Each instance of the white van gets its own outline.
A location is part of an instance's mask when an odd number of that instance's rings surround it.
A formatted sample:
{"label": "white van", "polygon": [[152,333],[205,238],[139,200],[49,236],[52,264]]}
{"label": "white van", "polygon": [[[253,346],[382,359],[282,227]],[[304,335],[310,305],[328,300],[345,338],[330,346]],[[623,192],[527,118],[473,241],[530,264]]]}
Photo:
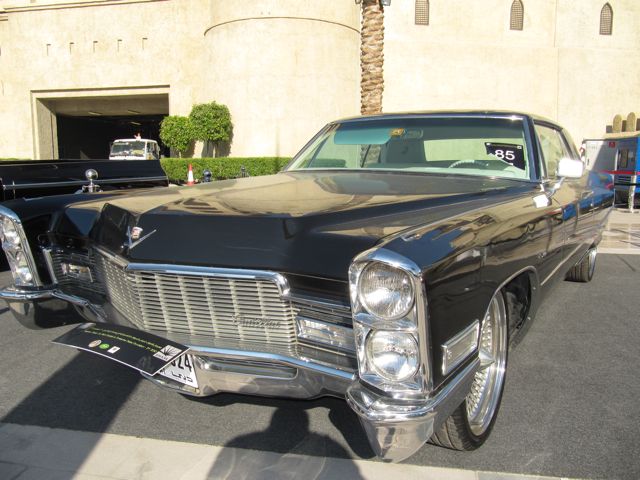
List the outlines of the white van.
{"label": "white van", "polygon": [[160,151],[158,143],[153,140],[137,138],[131,139],[117,139],[111,144],[109,158],[111,160],[143,160],[160,159]]}

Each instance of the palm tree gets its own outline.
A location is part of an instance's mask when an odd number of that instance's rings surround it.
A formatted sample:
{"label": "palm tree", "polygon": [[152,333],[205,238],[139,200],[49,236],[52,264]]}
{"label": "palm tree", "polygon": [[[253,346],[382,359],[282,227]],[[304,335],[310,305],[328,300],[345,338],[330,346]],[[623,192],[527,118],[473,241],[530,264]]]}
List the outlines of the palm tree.
{"label": "palm tree", "polygon": [[384,87],[383,68],[384,56],[383,52],[384,38],[384,10],[380,0],[362,0],[361,47],[361,114],[365,115],[381,113],[382,109],[382,96]]}

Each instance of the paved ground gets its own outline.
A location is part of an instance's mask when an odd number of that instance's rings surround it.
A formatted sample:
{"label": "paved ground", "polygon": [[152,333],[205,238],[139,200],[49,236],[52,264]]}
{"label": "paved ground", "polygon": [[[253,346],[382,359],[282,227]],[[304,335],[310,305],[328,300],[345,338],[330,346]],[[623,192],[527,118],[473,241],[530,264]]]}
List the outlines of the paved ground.
{"label": "paved ground", "polygon": [[[0,362],[4,370],[0,378],[0,479],[65,478],[198,478],[411,478],[499,480],[524,479],[519,475],[579,478],[640,479],[640,419],[637,413],[637,400],[640,396],[638,340],[640,332],[634,292],[640,276],[640,255],[600,254],[596,276],[590,284],[557,282],[523,343],[512,352],[502,408],[492,436],[485,446],[475,452],[459,453],[428,445],[399,466],[375,461],[355,416],[340,399],[323,399],[305,402],[254,398],[225,394],[198,401],[165,391],[143,381],[136,373],[97,357],[53,345],[49,341],[70,328],[66,327],[44,331],[25,331],[0,305]],[[612,226],[600,251],[624,251],[631,254],[638,245],[638,213],[632,219],[615,211],[610,222]],[[9,281],[7,272],[0,274],[0,285]]]}
{"label": "paved ground", "polygon": [[612,211],[604,236],[599,248],[600,252],[627,254],[640,254],[640,210],[636,209],[632,214],[626,209],[617,209]]}

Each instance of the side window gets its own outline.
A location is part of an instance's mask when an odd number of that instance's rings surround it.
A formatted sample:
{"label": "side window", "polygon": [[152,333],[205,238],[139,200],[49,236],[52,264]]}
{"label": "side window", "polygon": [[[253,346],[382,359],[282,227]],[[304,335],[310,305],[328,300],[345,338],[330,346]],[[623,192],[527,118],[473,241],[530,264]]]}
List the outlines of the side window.
{"label": "side window", "polygon": [[556,178],[556,174],[559,162],[562,157],[571,157],[563,141],[559,132],[555,129],[540,125],[536,125],[535,129],[538,137],[543,157],[543,162],[545,166],[547,178]]}
{"label": "side window", "polygon": [[618,152],[618,162],[616,170],[617,169],[628,169],[632,168],[629,162],[630,158],[634,158],[630,156],[630,151],[627,149],[623,149]]}

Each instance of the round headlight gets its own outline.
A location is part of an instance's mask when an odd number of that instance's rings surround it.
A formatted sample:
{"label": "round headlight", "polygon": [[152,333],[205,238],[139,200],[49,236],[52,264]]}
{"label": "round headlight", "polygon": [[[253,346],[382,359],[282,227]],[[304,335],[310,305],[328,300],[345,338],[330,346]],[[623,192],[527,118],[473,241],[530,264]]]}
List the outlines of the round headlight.
{"label": "round headlight", "polygon": [[368,359],[375,372],[384,378],[391,381],[398,382],[403,381],[413,376],[417,372],[419,364],[419,357],[418,346],[414,336],[408,333],[400,332],[378,330],[373,332],[368,338],[366,348]]}
{"label": "round headlight", "polygon": [[18,246],[20,243],[20,237],[18,232],[13,221],[6,217],[2,218],[2,227],[3,241],[12,246]]}
{"label": "round headlight", "polygon": [[387,320],[397,319],[407,315],[414,303],[414,293],[412,281],[408,274],[404,271],[382,263],[373,262],[365,267],[358,280],[358,293],[360,301],[369,313]]}

